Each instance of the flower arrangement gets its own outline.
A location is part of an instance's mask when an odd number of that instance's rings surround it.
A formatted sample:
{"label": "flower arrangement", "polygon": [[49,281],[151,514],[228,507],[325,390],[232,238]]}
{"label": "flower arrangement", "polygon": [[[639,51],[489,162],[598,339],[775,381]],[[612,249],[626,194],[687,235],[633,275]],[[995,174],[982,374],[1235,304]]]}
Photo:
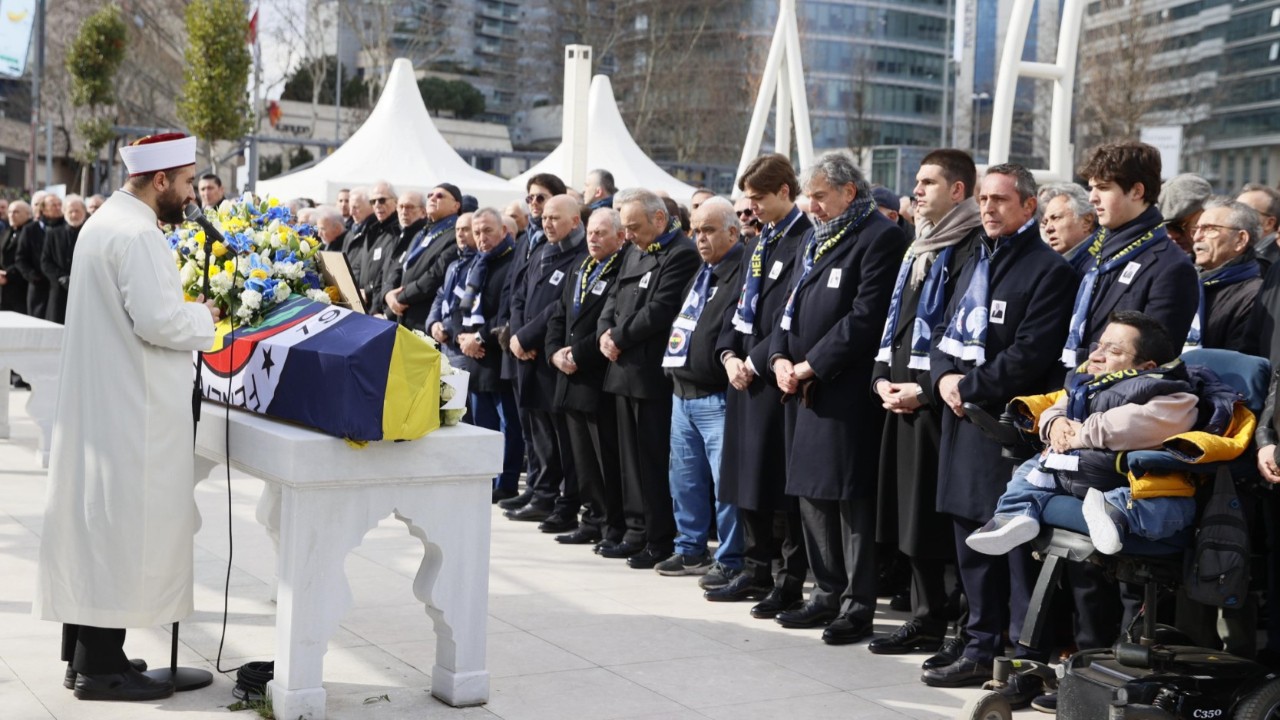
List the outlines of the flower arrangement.
{"label": "flower arrangement", "polygon": [[[247,193],[238,200],[226,200],[215,209],[206,210],[206,216],[221,233],[225,242],[213,242],[211,252],[214,261],[209,264],[210,298],[234,324],[253,326],[260,324],[271,309],[296,294],[327,305],[338,299],[337,287],[324,286],[317,267],[317,254],[323,245],[310,225],[291,226],[291,212],[275,198],[257,199]],[[178,266],[183,289],[189,301],[203,294],[203,279],[206,262],[205,233],[197,224],[187,223],[170,231],[168,240]]]}

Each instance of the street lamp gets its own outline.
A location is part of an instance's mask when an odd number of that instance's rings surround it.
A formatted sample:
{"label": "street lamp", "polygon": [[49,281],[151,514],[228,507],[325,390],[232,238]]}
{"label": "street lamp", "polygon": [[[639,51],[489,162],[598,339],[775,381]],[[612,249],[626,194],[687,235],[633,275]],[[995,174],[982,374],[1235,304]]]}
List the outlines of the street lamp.
{"label": "street lamp", "polygon": [[979,147],[980,107],[982,103],[991,99],[991,94],[984,92],[974,95],[973,100],[972,126],[973,130],[973,157],[976,161],[978,157]]}

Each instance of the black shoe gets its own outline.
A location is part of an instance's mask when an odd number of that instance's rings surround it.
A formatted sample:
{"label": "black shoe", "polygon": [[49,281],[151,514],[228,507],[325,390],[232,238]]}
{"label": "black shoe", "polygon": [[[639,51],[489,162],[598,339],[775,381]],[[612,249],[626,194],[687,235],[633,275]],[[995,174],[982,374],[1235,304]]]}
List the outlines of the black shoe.
{"label": "black shoe", "polygon": [[562,533],[576,529],[579,525],[577,518],[561,516],[553,513],[545,520],[539,524],[538,529],[544,533]]}
{"label": "black shoe", "polygon": [[1045,690],[1042,678],[1034,675],[1011,673],[1006,683],[999,687],[991,687],[1009,702],[1011,709],[1018,710],[1029,707],[1034,699],[1042,695]]}
{"label": "black shoe", "polygon": [[645,548],[643,544],[623,541],[610,546],[604,544],[609,541],[603,541],[599,547],[598,553],[603,557],[616,559],[629,558],[643,551]]}
{"label": "black shoe", "polygon": [[594,544],[601,541],[600,533],[596,530],[582,526],[580,526],[571,533],[562,535],[557,535],[555,539],[558,543],[570,545],[577,545]]}
{"label": "black shoe", "polygon": [[[71,663],[68,663],[64,676],[64,687],[67,689],[74,689],[76,679],[78,674],[72,667]],[[146,661],[142,659],[130,659],[129,662],[134,669],[140,672],[144,672],[148,669],[148,665]]]}
{"label": "black shoe", "polygon": [[1057,698],[1056,694],[1047,694],[1038,696],[1031,701],[1030,707],[1037,711],[1049,714],[1056,714],[1057,708]]}
{"label": "black shoe", "polygon": [[533,497],[533,491],[527,488],[524,492],[502,500],[498,502],[499,507],[504,510],[515,510],[523,507],[529,503]]}
{"label": "black shoe", "polygon": [[671,555],[670,551],[664,551],[649,547],[645,547],[639,552],[627,558],[627,565],[634,569],[641,569],[650,570],[666,559]]}
{"label": "black shoe", "polygon": [[531,503],[517,510],[512,510],[504,513],[506,517],[514,521],[539,522],[546,520],[552,515],[551,511],[536,506]]}
{"label": "black shoe", "polygon": [[846,615],[839,617],[824,629],[822,636],[823,642],[829,645],[842,645],[856,643],[871,635],[873,627],[871,621],[853,618]]}
{"label": "black shoe", "polygon": [[706,600],[716,602],[735,602],[763,598],[773,589],[769,577],[759,577],[746,569],[733,576],[727,584],[721,587],[707,590],[703,595]]}
{"label": "black shoe", "polygon": [[492,504],[498,504],[505,500],[517,497],[516,491],[499,488],[495,488],[492,492]]}
{"label": "black shoe", "polygon": [[135,701],[144,701],[165,698],[173,695],[174,687],[172,682],[162,682],[151,679],[132,667],[123,673],[96,675],[78,674],[74,688],[74,694],[78,699],[87,700]]}
{"label": "black shoe", "polygon": [[800,604],[802,600],[800,593],[788,593],[776,587],[769,591],[762,601],[751,608],[750,613],[752,617],[759,619],[775,619],[779,613],[790,609]]}
{"label": "black shoe", "polygon": [[975,686],[979,686],[992,679],[993,668],[991,664],[977,662],[962,656],[951,664],[941,668],[924,670],[921,677],[922,682],[929,686],[953,688]]}
{"label": "black shoe", "polygon": [[875,638],[867,647],[873,654],[902,654],[919,651],[937,652],[943,644],[945,630],[935,630],[925,626],[918,620],[912,619],[900,627],[888,637]]}
{"label": "black shoe", "polygon": [[950,665],[960,658],[968,641],[967,635],[961,632],[954,636],[944,641],[940,650],[922,663],[922,670],[928,670],[939,669]]}
{"label": "black shoe", "polygon": [[603,554],[605,550],[612,550],[616,548],[621,544],[620,542],[608,539],[601,539],[592,549],[595,554]]}
{"label": "black shoe", "polygon": [[810,600],[794,608],[778,612],[775,618],[776,622],[784,627],[796,629],[813,628],[825,625],[836,619],[839,614],[837,610]]}

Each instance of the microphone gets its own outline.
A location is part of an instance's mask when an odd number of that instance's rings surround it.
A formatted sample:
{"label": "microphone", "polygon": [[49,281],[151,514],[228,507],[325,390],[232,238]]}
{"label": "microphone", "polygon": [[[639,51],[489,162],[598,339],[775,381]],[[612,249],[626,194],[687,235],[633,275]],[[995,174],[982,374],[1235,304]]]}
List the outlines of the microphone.
{"label": "microphone", "polygon": [[184,212],[186,219],[199,225],[205,233],[206,237],[204,245],[204,250],[206,257],[204,271],[202,291],[206,299],[210,299],[210,263],[212,259],[212,243],[216,241],[225,243],[224,237],[193,202],[187,205]]}

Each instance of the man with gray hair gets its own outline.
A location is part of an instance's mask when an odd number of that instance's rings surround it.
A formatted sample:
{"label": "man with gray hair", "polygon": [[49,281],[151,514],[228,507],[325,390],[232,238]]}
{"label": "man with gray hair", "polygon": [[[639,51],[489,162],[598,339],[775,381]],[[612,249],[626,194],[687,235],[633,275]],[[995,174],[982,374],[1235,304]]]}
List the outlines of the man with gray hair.
{"label": "man with gray hair", "polygon": [[1253,249],[1261,235],[1261,223],[1257,212],[1246,204],[1218,195],[1206,201],[1197,225],[1192,228],[1193,248],[1200,281],[1200,306],[1186,343],[1187,347],[1223,348],[1247,354],[1258,354],[1258,336],[1253,325],[1254,306],[1262,284],[1261,271]]}
{"label": "man with gray hair", "polygon": [[1061,255],[1080,273],[1084,273],[1084,261],[1090,257],[1088,250],[1097,230],[1097,215],[1089,200],[1088,193],[1080,186],[1074,183],[1061,183],[1043,186],[1038,193],[1038,200],[1041,211],[1040,230],[1042,239]]}
{"label": "man with gray hair", "polygon": [[105,201],[105,197],[100,194],[93,194],[86,201],[86,208],[89,215],[92,216]]}
{"label": "man with gray hair", "polygon": [[1259,214],[1261,221],[1262,233],[1254,247],[1255,253],[1264,272],[1280,258],[1280,245],[1277,245],[1277,231],[1280,224],[1280,191],[1269,186],[1257,183],[1250,183],[1245,185],[1236,197],[1236,200],[1254,209]]}
{"label": "man with gray hair", "polygon": [[663,371],[662,362],[671,328],[681,309],[686,286],[700,265],[697,249],[670,216],[661,197],[645,189],[625,189],[615,195],[614,205],[620,214],[626,239],[635,248],[626,255],[602,312],[598,327],[599,351],[609,362],[602,389],[617,396],[620,460],[624,489],[624,509],[627,531],[621,544],[600,549],[601,556],[627,559],[629,567],[649,570],[672,554],[676,532],[668,476],[673,384]]}
{"label": "man with gray hair", "polygon": [[769,364],[786,404],[787,494],[798,497],[805,545],[816,584],[807,602],[778,613],[774,620],[786,628],[811,628],[829,624],[822,637],[827,644],[852,644],[870,635],[876,605],[875,498],[883,410],[869,393],[872,371],[899,264],[908,244],[903,230],[878,211],[866,178],[846,153],[834,152],[822,155],[801,179],[816,225],[799,244],[788,282],[791,292],[770,339]]}
{"label": "man with gray hair", "polygon": [[343,217],[337,207],[325,205],[315,209],[313,218],[320,238],[324,245],[322,250],[342,253],[347,231]]}
{"label": "man with gray hair", "polygon": [[61,324],[65,322],[67,302],[67,292],[70,280],[73,253],[80,230],[88,215],[87,209],[82,196],[72,193],[65,198],[65,222],[48,230],[41,252],[40,263],[42,272],[49,281],[49,296],[46,319]]}

